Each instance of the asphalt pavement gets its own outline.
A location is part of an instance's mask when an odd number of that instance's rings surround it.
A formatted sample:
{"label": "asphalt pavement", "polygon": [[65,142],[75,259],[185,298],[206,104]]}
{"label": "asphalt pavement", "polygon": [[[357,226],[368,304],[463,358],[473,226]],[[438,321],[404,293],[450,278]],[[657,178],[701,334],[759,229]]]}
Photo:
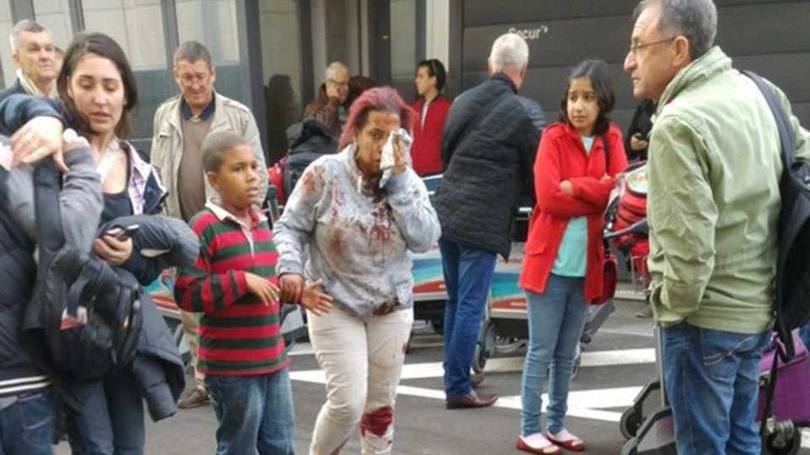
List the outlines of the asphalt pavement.
{"label": "asphalt pavement", "polygon": [[[487,377],[480,390],[487,393],[498,393],[502,398],[491,408],[468,410],[445,410],[442,383],[442,338],[433,332],[429,324],[417,322],[397,398],[394,454],[437,455],[507,454],[520,453],[513,448],[519,427],[520,389],[523,349],[504,350],[488,361],[486,367]],[[656,376],[652,322],[648,319],[638,319],[634,315],[642,304],[634,301],[616,301],[616,310],[598,332],[582,357],[582,365],[572,384],[566,428],[584,439],[588,446],[586,453],[596,455],[614,455],[619,453],[625,441],[619,430],[619,418],[642,387]],[[147,422],[147,455],[215,454],[215,417],[210,406],[189,410],[182,410],[174,417],[158,423]],[[316,416],[325,398],[323,379],[308,344],[300,343],[293,348],[291,368],[296,417],[296,453],[306,454]],[[355,436],[343,451],[347,454],[360,454],[359,441]],[[57,454],[69,454],[64,444],[57,448]],[[805,447],[810,447],[810,434],[805,434]],[[802,454],[810,454],[810,449],[803,449]]]}

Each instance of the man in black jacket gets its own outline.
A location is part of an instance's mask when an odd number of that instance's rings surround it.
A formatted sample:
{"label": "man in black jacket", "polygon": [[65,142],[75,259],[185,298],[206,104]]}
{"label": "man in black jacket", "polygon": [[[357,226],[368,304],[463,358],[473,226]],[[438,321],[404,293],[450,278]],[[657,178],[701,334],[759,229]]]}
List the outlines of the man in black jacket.
{"label": "man in black jacket", "polygon": [[488,294],[497,254],[509,257],[513,219],[521,191],[530,176],[540,133],[516,94],[526,75],[528,64],[528,47],[526,42],[517,34],[504,34],[494,41],[488,61],[490,79],[460,95],[451,108],[442,139],[442,158],[445,170],[443,180],[433,200],[442,228],[440,247],[448,299],[445,309],[445,388],[447,409],[490,406],[497,400],[497,396],[486,396],[474,393],[469,371]]}

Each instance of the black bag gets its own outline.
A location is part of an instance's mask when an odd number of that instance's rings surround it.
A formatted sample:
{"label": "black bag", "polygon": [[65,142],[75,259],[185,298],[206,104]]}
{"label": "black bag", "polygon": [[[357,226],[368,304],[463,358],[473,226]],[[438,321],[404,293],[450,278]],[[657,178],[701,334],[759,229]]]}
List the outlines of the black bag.
{"label": "black bag", "polygon": [[81,380],[96,380],[131,363],[136,353],[142,324],[140,308],[141,287],[133,275],[120,268],[114,268],[90,253],[80,251],[64,242],[59,201],[61,176],[51,160],[46,160],[35,168],[34,179],[39,259],[32,308],[40,308],[39,321],[45,341],[48,369],[59,375],[68,375]]}
{"label": "black bag", "polygon": [[777,266],[775,310],[776,316],[776,330],[786,349],[787,358],[792,358],[795,352],[791,331],[802,326],[810,321],[810,162],[795,159],[795,141],[790,122],[771,89],[764,80],[752,72],[747,71],[743,73],[754,81],[766,99],[776,121],[782,146],[783,171],[780,182],[781,206],[778,224],[779,249]]}
{"label": "black bag", "polygon": [[301,177],[308,166],[323,154],[309,151],[302,152],[288,155],[284,171],[284,175],[283,179],[284,183],[284,191],[288,198],[292,193],[298,181]]}
{"label": "black bag", "polygon": [[289,198],[302,174],[311,163],[322,156],[328,154],[333,154],[337,152],[337,140],[333,137],[325,126],[315,119],[305,119],[300,126],[301,132],[293,141],[287,156],[283,177],[285,197]]}

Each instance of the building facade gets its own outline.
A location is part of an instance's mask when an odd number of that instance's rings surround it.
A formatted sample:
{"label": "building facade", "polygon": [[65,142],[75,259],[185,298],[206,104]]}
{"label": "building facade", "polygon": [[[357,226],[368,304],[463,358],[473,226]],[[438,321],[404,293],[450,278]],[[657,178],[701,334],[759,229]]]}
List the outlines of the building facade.
{"label": "building facade", "polygon": [[[408,101],[414,96],[412,81],[415,63],[424,58],[440,58],[449,70],[448,92],[451,96],[484,80],[489,46],[498,35],[512,30],[528,40],[531,54],[529,74],[522,93],[539,101],[552,119],[556,115],[568,70],[583,58],[598,57],[608,62],[617,94],[616,121],[626,126],[636,103],[632,98],[629,79],[621,70],[632,26],[631,14],[637,0],[594,1],[590,0],[370,0],[0,0],[0,36],[6,36],[15,22],[24,18],[34,18],[51,29],[57,45],[65,49],[74,33],[99,30],[117,39],[129,57],[139,85],[140,100],[133,116],[135,146],[148,150],[154,111],[162,101],[178,92],[171,75],[172,54],[179,43],[193,38],[210,48],[217,70],[217,90],[252,107],[271,162],[284,154],[286,146],[285,128],[299,119],[303,107],[318,92],[326,65],[333,60],[346,61],[353,74],[368,75],[380,83],[394,85]],[[810,0],[715,0],[720,10],[718,41],[739,67],[754,70],[780,85],[788,94],[802,123],[810,126],[810,85],[804,81],[810,72],[810,29],[804,25],[810,14]],[[0,88],[13,84],[15,76],[8,41],[0,41]]]}

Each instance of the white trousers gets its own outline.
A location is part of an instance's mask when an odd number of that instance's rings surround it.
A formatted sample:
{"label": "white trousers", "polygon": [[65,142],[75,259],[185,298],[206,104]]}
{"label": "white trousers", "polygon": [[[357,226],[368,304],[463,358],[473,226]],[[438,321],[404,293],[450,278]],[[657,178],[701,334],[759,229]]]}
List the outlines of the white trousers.
{"label": "white trousers", "polygon": [[362,453],[366,455],[377,455],[390,454],[393,446],[395,397],[413,321],[413,309],[397,311],[362,321],[333,306],[331,312],[320,317],[308,312],[308,327],[310,340],[320,367],[324,370],[326,377],[327,400],[321,409],[317,418],[310,448],[310,455],[329,455],[338,453],[360,424]]}

